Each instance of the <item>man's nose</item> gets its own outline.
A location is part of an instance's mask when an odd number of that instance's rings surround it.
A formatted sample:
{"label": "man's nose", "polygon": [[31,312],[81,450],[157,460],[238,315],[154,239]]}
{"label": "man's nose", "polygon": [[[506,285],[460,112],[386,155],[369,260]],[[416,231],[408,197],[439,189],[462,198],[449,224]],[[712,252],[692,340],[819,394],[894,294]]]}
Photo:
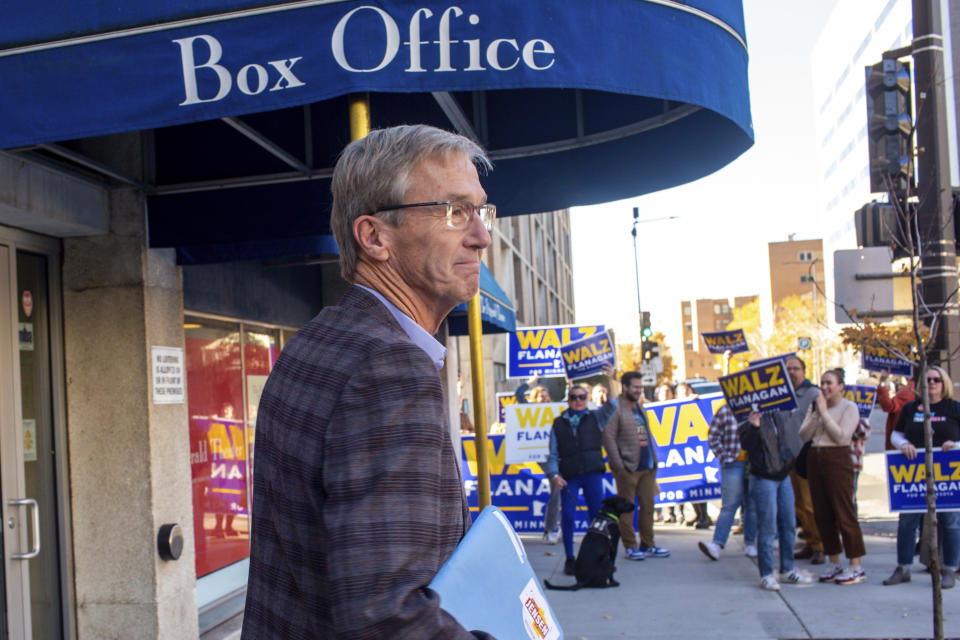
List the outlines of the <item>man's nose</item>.
{"label": "man's nose", "polygon": [[491,243],[491,235],[484,225],[479,215],[474,215],[468,227],[468,231],[465,242],[470,248],[480,250],[487,248]]}

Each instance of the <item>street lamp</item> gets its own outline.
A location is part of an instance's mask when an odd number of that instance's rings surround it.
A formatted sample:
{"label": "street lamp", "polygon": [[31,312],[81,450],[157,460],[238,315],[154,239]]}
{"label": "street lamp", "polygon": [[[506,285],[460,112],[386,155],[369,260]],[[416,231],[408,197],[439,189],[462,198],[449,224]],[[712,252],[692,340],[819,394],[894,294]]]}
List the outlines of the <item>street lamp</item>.
{"label": "street lamp", "polygon": [[634,248],[635,268],[638,311],[638,322],[640,323],[641,335],[641,339],[648,337],[643,335],[643,317],[640,293],[639,266],[637,244],[637,225],[639,224],[665,220],[679,219],[679,216],[666,216],[644,219],[639,219],[639,207],[633,207],[633,219],[632,232]]}
{"label": "street lamp", "polygon": [[634,248],[636,287],[637,293],[638,315],[638,321],[640,325],[641,341],[650,336],[643,335],[644,329],[643,316],[640,293],[639,266],[637,243],[637,225],[639,224],[658,221],[678,219],[680,216],[664,216],[653,218],[643,219],[639,219],[639,207],[633,207],[633,219],[632,232]]}

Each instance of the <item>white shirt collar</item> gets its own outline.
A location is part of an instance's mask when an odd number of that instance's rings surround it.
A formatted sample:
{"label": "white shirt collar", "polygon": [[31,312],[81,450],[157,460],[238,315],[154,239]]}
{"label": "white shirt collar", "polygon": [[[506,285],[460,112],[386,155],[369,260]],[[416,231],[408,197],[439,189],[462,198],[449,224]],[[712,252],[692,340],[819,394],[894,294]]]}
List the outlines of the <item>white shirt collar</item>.
{"label": "white shirt collar", "polygon": [[427,354],[435,366],[439,371],[443,366],[447,349],[422,327],[388,300],[379,292],[363,285],[357,284],[356,285],[375,296],[390,312],[410,339]]}

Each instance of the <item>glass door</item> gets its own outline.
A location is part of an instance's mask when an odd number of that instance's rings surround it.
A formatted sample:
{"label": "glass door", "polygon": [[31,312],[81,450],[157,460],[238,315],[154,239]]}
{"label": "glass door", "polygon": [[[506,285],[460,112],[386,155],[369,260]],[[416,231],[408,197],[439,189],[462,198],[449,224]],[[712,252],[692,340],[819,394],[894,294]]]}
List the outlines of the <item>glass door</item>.
{"label": "glass door", "polygon": [[3,586],[6,606],[2,617],[3,638],[62,638],[64,634],[63,598],[60,545],[60,518],[57,464],[60,454],[55,440],[51,358],[51,317],[49,283],[49,258],[45,255],[17,249],[9,244],[0,244],[0,404],[0,493],[2,500]]}

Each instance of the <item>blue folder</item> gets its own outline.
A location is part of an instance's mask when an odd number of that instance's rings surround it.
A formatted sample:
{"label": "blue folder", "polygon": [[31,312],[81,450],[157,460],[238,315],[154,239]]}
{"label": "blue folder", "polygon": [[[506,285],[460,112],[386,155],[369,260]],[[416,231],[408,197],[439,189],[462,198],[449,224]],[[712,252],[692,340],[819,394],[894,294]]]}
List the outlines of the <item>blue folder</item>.
{"label": "blue folder", "polygon": [[487,506],[480,514],[454,552],[437,574],[429,586],[439,594],[441,607],[452,615],[468,630],[482,630],[501,640],[508,640],[528,638],[532,640],[563,640],[563,633],[534,573],[521,541],[504,514],[495,506]]}

